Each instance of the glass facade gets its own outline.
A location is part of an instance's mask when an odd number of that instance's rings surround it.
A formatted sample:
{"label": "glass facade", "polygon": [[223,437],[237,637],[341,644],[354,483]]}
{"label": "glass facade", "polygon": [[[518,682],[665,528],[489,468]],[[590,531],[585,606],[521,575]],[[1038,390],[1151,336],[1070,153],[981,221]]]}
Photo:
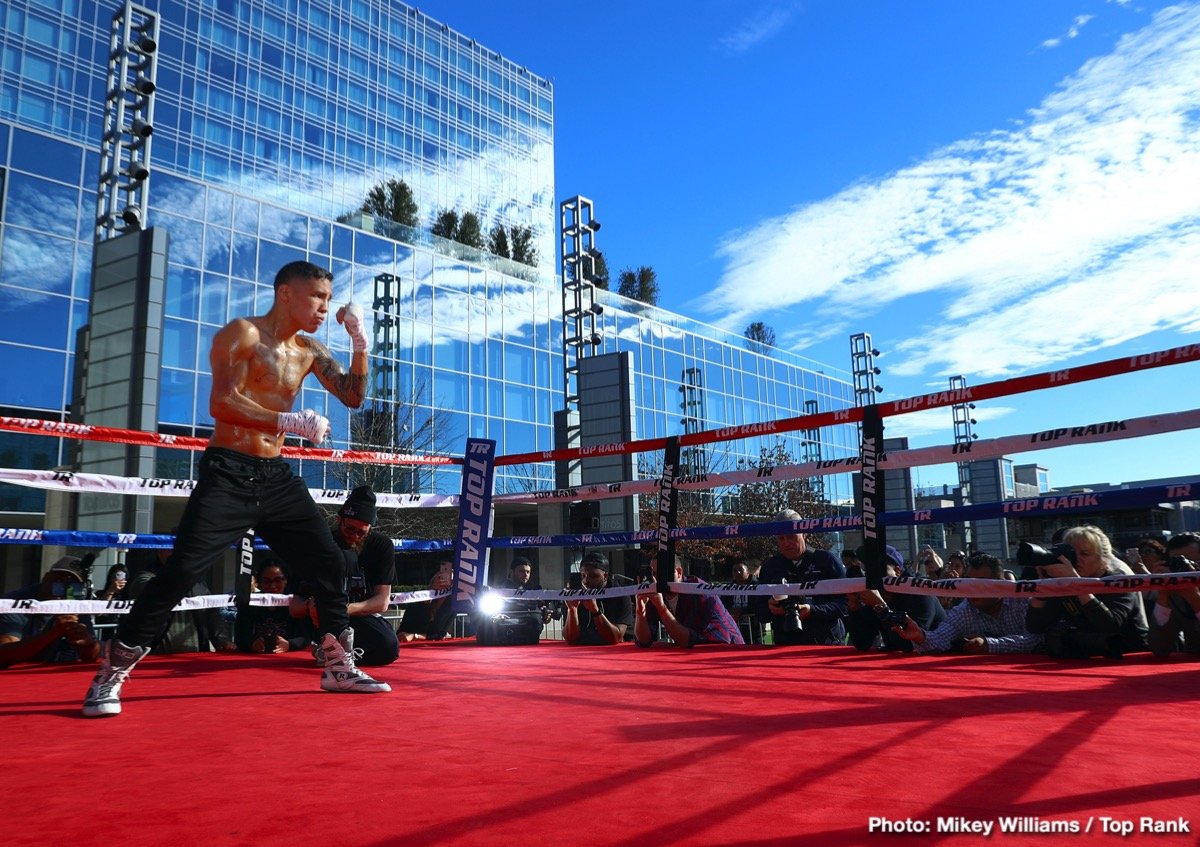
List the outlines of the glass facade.
{"label": "glass facade", "polygon": [[[562,318],[554,256],[553,95],[550,83],[406,5],[372,0],[333,4],[308,0],[143,3],[161,18],[148,225],[169,230],[170,243],[159,423],[165,432],[205,434],[210,425],[208,342],[228,319],[269,309],[274,273],[285,262],[304,258],[334,270],[336,302],[351,296],[368,308],[368,332],[374,340],[368,413],[351,414],[311,381],[299,402],[331,417],[334,447],[373,445],[459,454],[468,435],[497,439],[500,455],[553,448],[553,412],[562,406]],[[6,415],[55,417],[70,406],[75,333],[87,318],[101,114],[112,6],[81,0],[0,0],[0,290],[6,318],[0,322],[0,407]],[[821,412],[854,404],[848,375],[778,350],[752,351],[744,338],[602,291],[601,352],[630,351],[634,362],[637,437],[656,437],[800,414],[813,399]],[[432,237],[426,229],[435,212],[447,208],[478,213],[484,225],[529,226],[535,234],[539,265],[529,268]],[[412,186],[423,222],[416,229],[352,218],[370,186],[398,176]],[[64,448],[38,436],[6,436],[11,466],[46,467],[65,462]],[[705,471],[732,470],[764,447],[753,439],[714,446],[705,452]],[[396,490],[457,492],[460,478],[452,468],[400,476]],[[503,469],[499,491],[553,486],[553,468],[529,465]],[[820,456],[836,458],[857,453],[855,427],[822,429]],[[330,320],[319,337],[345,361],[349,347],[342,328]],[[323,463],[305,463],[304,474],[314,485],[340,485]],[[835,503],[851,499],[848,477],[828,478],[825,495]],[[191,463],[163,450],[162,475],[183,476]],[[811,453],[798,433],[785,439],[795,460]]]}

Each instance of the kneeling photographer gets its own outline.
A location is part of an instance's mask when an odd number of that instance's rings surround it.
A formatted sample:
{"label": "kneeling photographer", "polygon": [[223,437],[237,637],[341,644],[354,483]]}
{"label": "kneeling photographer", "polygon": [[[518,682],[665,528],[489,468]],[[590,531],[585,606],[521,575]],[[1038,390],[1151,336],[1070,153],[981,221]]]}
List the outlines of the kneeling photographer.
{"label": "kneeling photographer", "polygon": [[[684,648],[699,644],[745,644],[738,626],[718,596],[711,595],[677,594],[672,591],[665,598],[662,593],[640,594],[635,598],[634,640],[639,647],[648,647],[667,636],[671,643]],[[702,582],[698,577],[685,577],[681,560],[677,556],[674,561],[673,582]],[[649,566],[648,576],[656,576],[658,564],[656,556]]]}
{"label": "kneeling photographer", "polygon": [[[848,612],[847,627],[851,643],[860,651],[873,650],[912,652],[913,643],[899,635],[898,628],[902,628],[911,620],[924,631],[934,630],[944,620],[946,613],[938,598],[930,595],[891,593],[868,589],[847,595]],[[896,548],[889,545],[885,547],[885,576],[895,578],[905,573],[903,557]],[[860,548],[854,557],[860,561],[863,554]]]}
{"label": "kneeling photographer", "polygon": [[[927,631],[910,618],[895,632],[898,636],[911,643],[915,653],[963,652],[970,655],[1029,653],[1040,650],[1043,642],[1041,635],[1030,633],[1026,627],[1028,600],[1013,596],[970,597],[952,607],[941,624],[935,630]],[[977,553],[968,560],[963,574],[967,579],[1003,581],[1004,562],[993,556]]]}
{"label": "kneeling photographer", "polygon": [[[1200,587],[1191,586],[1176,589],[1155,591],[1150,609],[1150,623],[1149,642],[1154,656],[1165,657],[1179,650],[1192,654],[1200,654]],[[1200,537],[1191,533],[1181,533],[1172,537],[1165,547],[1166,559],[1149,567],[1152,573],[1185,573],[1200,570]]]}
{"label": "kneeling photographer", "polygon": [[[513,598],[502,599],[492,595],[499,602],[496,608],[480,608],[476,634],[478,643],[488,646],[538,644],[543,627],[552,617],[550,605],[547,601],[524,600]],[[541,586],[532,582],[532,563],[525,556],[516,556],[509,567],[508,577],[499,584],[498,588],[525,590],[541,590]]]}
{"label": "kneeling photographer", "polygon": [[[843,645],[845,640],[844,618],[847,612],[845,596],[838,594],[807,597],[785,596],[783,600],[761,595],[753,596],[751,608],[761,622],[770,623],[774,645]],[[842,562],[829,551],[810,547],[803,533],[788,533],[776,537],[780,552],[763,563],[760,570],[760,585],[806,582],[845,578],[846,572]],[[778,522],[803,520],[798,513],[789,509],[781,512],[773,519]]]}
{"label": "kneeling photographer", "polygon": [[[1044,635],[1047,654],[1059,658],[1082,658],[1098,656],[1117,658],[1128,652],[1139,652],[1147,650],[1147,623],[1141,598],[1136,592],[1096,595],[1089,593],[1072,596],[1032,598],[1025,622],[1030,632]],[[1022,544],[1018,556],[1021,566],[1036,568],[1039,578],[1077,577],[1098,578],[1122,572],[1113,564],[1111,542],[1101,530],[1093,526],[1077,526],[1065,531],[1062,544],[1047,550],[1031,544]]]}

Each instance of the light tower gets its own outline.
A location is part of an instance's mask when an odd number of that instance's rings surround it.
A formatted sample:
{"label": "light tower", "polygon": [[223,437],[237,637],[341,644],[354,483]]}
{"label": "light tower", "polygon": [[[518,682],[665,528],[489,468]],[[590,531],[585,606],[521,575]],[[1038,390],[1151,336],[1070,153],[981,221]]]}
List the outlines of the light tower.
{"label": "light tower", "polygon": [[112,18],[103,118],[95,239],[100,241],[121,233],[143,230],[147,225],[148,185],[150,170],[154,96],[156,88],[159,21],[156,14],[142,7],[128,2]]}

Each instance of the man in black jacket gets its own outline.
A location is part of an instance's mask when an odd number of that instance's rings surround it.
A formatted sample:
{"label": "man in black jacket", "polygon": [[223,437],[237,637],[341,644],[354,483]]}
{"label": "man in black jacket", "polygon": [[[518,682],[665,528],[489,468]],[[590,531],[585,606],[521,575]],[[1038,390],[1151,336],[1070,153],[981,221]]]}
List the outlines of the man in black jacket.
{"label": "man in black jacket", "polygon": [[[894,630],[895,621],[888,619],[888,610],[906,615],[918,624],[923,631],[933,630],[946,616],[945,610],[935,597],[926,595],[880,592],[868,589],[847,596],[848,610],[847,627],[851,643],[859,650],[881,649],[887,651],[913,652],[913,645]],[[888,544],[885,548],[885,574],[890,577],[899,577],[904,571],[904,557],[893,547]],[[904,618],[900,617],[899,624],[904,626]]]}
{"label": "man in black jacket", "polygon": [[[843,594],[803,597],[789,596],[786,600],[778,601],[773,597],[755,596],[753,609],[759,620],[771,624],[774,642],[778,645],[843,645],[846,634],[843,619],[847,613],[847,601]],[[780,553],[765,561],[760,570],[759,581],[762,585],[846,578],[845,567],[830,551],[809,548],[803,533],[790,533],[777,536]],[[777,522],[803,520],[798,513],[791,509],[780,512],[775,518]]]}

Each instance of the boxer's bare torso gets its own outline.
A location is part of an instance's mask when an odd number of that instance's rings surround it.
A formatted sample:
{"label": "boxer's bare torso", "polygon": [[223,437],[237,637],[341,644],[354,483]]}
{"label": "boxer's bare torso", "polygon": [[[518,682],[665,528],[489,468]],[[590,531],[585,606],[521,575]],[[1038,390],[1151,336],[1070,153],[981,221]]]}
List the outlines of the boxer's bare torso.
{"label": "boxer's bare torso", "polygon": [[[257,457],[270,458],[279,457],[284,438],[279,425],[279,413],[290,412],[306,376],[312,372],[326,389],[351,409],[363,403],[366,379],[366,353],[355,353],[349,374],[322,343],[300,332],[315,333],[327,317],[333,287],[329,279],[295,278],[277,288],[274,303],[267,315],[233,320],[215,336],[210,353],[213,380],[209,406],[216,425],[209,444]],[[335,317],[342,322],[344,306]]]}

